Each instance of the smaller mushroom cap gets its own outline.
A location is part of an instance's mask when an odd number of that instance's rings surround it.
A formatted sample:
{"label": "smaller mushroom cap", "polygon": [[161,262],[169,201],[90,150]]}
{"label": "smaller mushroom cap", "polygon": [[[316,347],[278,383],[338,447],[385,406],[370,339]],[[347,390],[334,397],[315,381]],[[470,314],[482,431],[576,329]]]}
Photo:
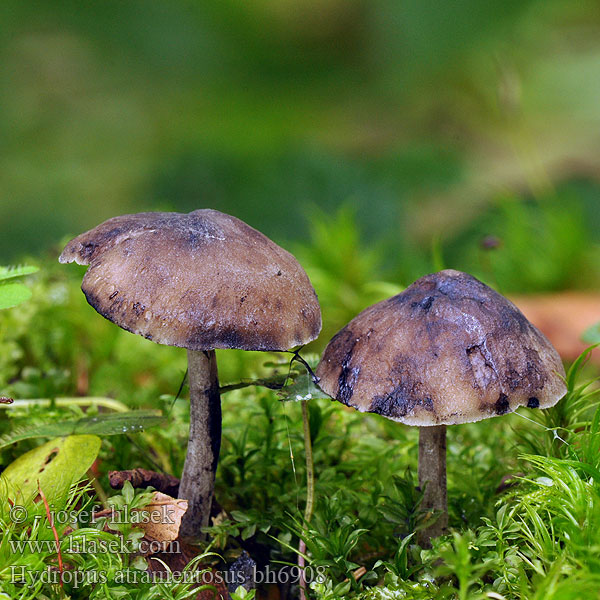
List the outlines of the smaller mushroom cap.
{"label": "smaller mushroom cap", "polygon": [[520,406],[546,408],[554,405],[566,392],[563,365],[557,352],[544,335],[530,323],[510,301],[470,275],[451,269],[421,277],[400,294],[365,309],[333,337],[325,350],[316,372],[322,389],[332,397],[363,412],[373,412],[410,425],[427,426],[472,422],[514,411]]}
{"label": "smaller mushroom cap", "polygon": [[74,262],[90,266],[83,279],[82,289],[88,301],[100,314],[125,329],[162,344],[197,350],[232,348],[248,350],[287,350],[315,339],[321,330],[321,315],[317,297],[308,277],[295,258],[264,235],[238,219],[215,210],[203,209],[188,214],[152,212],[115,217],[80,235],[68,243],[58,260],[62,263]]}

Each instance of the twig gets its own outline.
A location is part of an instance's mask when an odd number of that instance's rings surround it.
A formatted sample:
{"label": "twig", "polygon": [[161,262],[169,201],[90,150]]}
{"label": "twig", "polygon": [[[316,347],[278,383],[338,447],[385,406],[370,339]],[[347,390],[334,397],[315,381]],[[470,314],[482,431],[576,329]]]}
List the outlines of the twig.
{"label": "twig", "polygon": [[276,375],[270,378],[256,379],[254,380],[244,379],[239,382],[219,387],[219,390],[221,394],[240,389],[253,386],[260,387],[264,387],[270,389],[278,390],[283,388],[287,382],[288,376]]}
{"label": "twig", "polygon": [[173,497],[177,497],[180,480],[174,476],[162,473],[141,468],[121,471],[110,471],[108,475],[110,484],[113,489],[122,489],[125,481],[129,481],[134,488],[144,488],[150,486],[161,492]]}

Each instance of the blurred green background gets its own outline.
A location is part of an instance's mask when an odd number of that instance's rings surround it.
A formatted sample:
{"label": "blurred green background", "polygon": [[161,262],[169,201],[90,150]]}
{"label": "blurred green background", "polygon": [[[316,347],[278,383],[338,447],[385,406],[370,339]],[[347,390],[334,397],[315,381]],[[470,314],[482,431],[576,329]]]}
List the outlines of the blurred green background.
{"label": "blurred green background", "polygon": [[600,287],[600,4],[595,0],[437,0],[202,0],[110,0],[89,2],[4,0],[0,5],[0,221],[0,264],[58,250],[61,241],[119,213],[162,209],[186,211],[208,206],[236,215],[293,251],[317,247],[320,253],[307,261],[336,260],[350,271],[359,259],[365,280],[383,278],[403,284],[442,264],[474,272],[508,292]]}

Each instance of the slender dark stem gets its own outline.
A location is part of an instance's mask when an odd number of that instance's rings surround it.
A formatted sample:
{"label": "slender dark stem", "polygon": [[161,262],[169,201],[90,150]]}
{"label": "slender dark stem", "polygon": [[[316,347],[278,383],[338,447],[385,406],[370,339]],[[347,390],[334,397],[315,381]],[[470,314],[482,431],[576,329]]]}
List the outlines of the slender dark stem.
{"label": "slender dark stem", "polygon": [[312,518],[314,501],[314,469],[312,447],[309,418],[308,415],[308,401],[302,401],[303,432],[304,436],[307,479],[307,497],[304,516],[304,519],[307,525]]}
{"label": "slender dark stem", "polygon": [[242,380],[236,383],[230,384],[220,387],[220,393],[222,394],[252,386],[260,387],[264,387],[268,389],[279,390],[283,388],[287,382],[288,376],[280,375],[272,376],[274,377],[252,380]]}
{"label": "slender dark stem", "polygon": [[[419,532],[419,541],[423,547],[429,547],[431,538],[440,536],[445,532],[448,522],[447,499],[446,464],[446,425],[429,427],[420,427],[419,432],[419,461],[418,470],[419,484],[424,493],[422,508],[430,513],[434,511],[442,513],[436,520]],[[428,517],[433,520],[431,513]]]}
{"label": "slender dark stem", "polygon": [[188,509],[183,518],[181,528],[181,534],[187,537],[202,538],[201,529],[209,524],[211,506],[213,497],[215,476],[221,443],[221,408],[215,351],[196,351],[188,350],[188,370],[190,394],[190,429],[187,453],[179,490],[179,497],[188,500]]}
{"label": "slender dark stem", "polygon": [[[314,469],[308,412],[308,404],[306,400],[301,402],[302,407],[303,427],[305,449],[307,481],[307,496],[304,517],[305,526],[308,526],[313,514],[314,496]],[[306,590],[307,588],[304,570],[305,563],[304,554],[306,551],[306,544],[302,538],[299,544],[298,565],[300,569],[300,594],[301,600],[306,600]]]}

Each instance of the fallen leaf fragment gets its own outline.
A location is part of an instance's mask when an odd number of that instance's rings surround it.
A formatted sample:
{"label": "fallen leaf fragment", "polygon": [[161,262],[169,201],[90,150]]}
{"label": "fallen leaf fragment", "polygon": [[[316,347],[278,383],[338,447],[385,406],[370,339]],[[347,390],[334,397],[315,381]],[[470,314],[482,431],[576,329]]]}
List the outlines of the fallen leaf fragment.
{"label": "fallen leaf fragment", "polygon": [[182,518],[186,512],[188,507],[188,501],[183,499],[177,499],[160,492],[155,492],[150,503],[144,508],[145,518],[140,524],[146,538],[166,544],[177,539]]}

